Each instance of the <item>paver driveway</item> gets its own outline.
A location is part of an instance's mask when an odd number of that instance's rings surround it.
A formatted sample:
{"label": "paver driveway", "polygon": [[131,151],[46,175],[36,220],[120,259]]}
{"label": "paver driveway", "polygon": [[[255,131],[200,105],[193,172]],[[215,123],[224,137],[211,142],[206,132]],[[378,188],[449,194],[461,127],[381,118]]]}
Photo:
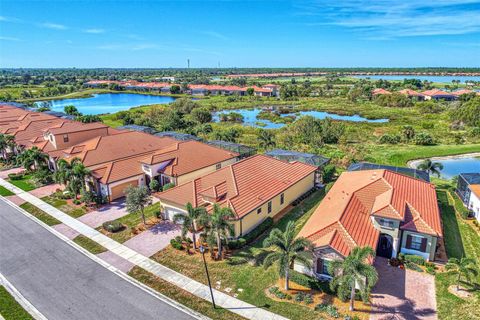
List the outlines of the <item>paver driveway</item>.
{"label": "paver driveway", "polygon": [[105,221],[115,220],[124,216],[128,214],[125,203],[125,199],[121,199],[112,202],[109,204],[103,206],[97,210],[88,213],[78,218],[78,220],[93,228],[96,228],[102,225]]}
{"label": "paver driveway", "polygon": [[372,312],[370,318],[372,320],[403,319],[407,320],[424,319],[437,319],[436,310],[435,288],[434,277],[430,275],[410,270],[404,270],[392,267],[387,265],[387,259],[376,257],[375,266],[379,274],[379,280],[372,292]]}

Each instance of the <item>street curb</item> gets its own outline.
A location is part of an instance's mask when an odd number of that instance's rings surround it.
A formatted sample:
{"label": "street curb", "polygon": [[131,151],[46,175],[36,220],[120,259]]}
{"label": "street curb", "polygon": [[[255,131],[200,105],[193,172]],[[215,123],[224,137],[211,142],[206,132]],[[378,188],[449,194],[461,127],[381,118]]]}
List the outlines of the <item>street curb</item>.
{"label": "street curb", "polygon": [[[6,288],[6,289],[14,298],[34,319],[39,320],[48,320],[45,316],[36,309],[18,290],[0,273],[0,284]],[[3,318],[0,314],[0,319],[4,319]]]}
{"label": "street curb", "polygon": [[[0,199],[4,200],[9,205],[19,211],[27,217],[41,226],[68,244],[76,249],[95,262],[137,287],[158,299],[195,318],[201,320],[211,320],[211,319],[191,309],[168,297],[147,286],[105,261],[91,253],[62,234],[35,217],[22,208],[18,206],[1,195]],[[48,320],[44,317],[36,320]]]}

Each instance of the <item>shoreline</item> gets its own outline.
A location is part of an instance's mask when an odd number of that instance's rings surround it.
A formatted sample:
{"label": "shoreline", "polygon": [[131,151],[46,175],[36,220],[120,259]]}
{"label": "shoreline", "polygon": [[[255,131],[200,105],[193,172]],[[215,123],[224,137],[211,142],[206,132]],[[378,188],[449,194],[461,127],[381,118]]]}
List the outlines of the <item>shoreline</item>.
{"label": "shoreline", "polygon": [[406,163],[409,168],[416,169],[419,163],[426,159],[431,159],[432,161],[439,160],[445,160],[458,159],[474,157],[480,157],[480,152],[476,152],[472,153],[468,153],[455,155],[445,156],[434,157],[418,159],[411,160]]}

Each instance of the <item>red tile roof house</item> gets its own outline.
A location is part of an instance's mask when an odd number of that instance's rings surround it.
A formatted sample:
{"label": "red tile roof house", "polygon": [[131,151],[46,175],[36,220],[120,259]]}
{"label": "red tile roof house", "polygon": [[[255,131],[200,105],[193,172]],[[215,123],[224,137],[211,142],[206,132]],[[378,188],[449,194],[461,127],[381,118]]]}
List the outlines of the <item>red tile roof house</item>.
{"label": "red tile roof house", "polygon": [[404,89],[397,92],[404,95],[405,95],[410,98],[412,98],[421,101],[425,100],[425,96],[422,94],[414,90],[410,89]]}
{"label": "red tile roof house", "polygon": [[216,171],[202,176],[163,192],[154,195],[159,198],[166,218],[171,219],[178,213],[186,213],[185,205],[189,202],[195,207],[203,206],[210,212],[214,203],[231,209],[234,213],[236,218],[232,220],[235,230],[235,237],[240,237],[248,233],[269,217],[274,217],[287,208],[294,201],[314,187],[317,167],[299,162],[286,162],[263,155],[255,155]]}
{"label": "red tile roof house", "polygon": [[165,137],[158,137],[143,133],[131,131],[126,131],[119,134],[94,138],[64,150],[63,158],[68,159],[79,158],[85,166],[91,170],[93,178],[89,181],[91,188],[111,201],[124,196],[124,190],[130,185],[142,185],[149,186],[151,180],[156,179],[162,186],[168,183],[180,184],[233,163],[237,161],[238,154],[221,149],[196,141],[178,141],[174,139]]}
{"label": "red tile roof house", "polygon": [[303,265],[295,265],[295,270],[307,274],[321,278],[329,279],[328,266],[329,262],[335,259],[344,259],[355,246],[369,246],[376,250],[376,255],[388,258],[395,257],[400,253],[419,255],[430,261],[434,260],[438,241],[442,236],[442,229],[439,210],[435,188],[433,184],[388,170],[347,171],[342,174],[301,230],[299,236],[305,237],[313,242],[315,248],[314,253],[313,270],[306,269]]}
{"label": "red tile roof house", "polygon": [[386,90],[382,88],[377,88],[372,90],[372,94],[373,96],[382,95],[390,95],[391,93],[391,92]]}
{"label": "red tile roof house", "polygon": [[452,101],[457,99],[458,98],[456,95],[438,89],[434,89],[432,90],[428,90],[421,93],[425,96],[425,100],[432,100],[430,99],[439,100]]}

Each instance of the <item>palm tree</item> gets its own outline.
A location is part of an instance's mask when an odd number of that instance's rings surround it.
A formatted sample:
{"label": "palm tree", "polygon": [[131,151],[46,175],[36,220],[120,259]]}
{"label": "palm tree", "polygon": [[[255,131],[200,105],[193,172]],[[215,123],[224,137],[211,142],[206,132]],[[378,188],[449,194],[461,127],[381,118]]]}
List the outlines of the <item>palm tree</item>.
{"label": "palm tree", "polygon": [[18,160],[22,165],[24,168],[28,170],[33,166],[34,170],[37,170],[40,166],[41,163],[47,161],[48,159],[48,155],[42,152],[38,147],[34,146],[34,147],[24,150],[20,155]]}
{"label": "palm tree", "polygon": [[442,164],[438,162],[432,162],[432,160],[430,159],[426,159],[423,161],[417,167],[417,169],[423,170],[429,172],[429,173],[437,175],[437,177],[440,177],[440,171],[444,169],[443,164]]}
{"label": "palm tree", "polygon": [[342,297],[348,297],[348,293],[350,290],[350,305],[349,310],[353,312],[354,306],[356,285],[358,285],[364,301],[368,300],[368,297],[370,290],[378,280],[378,275],[376,270],[372,265],[367,262],[367,259],[375,256],[375,251],[370,247],[355,247],[344,260],[335,260],[330,263],[328,267],[328,274],[335,275],[330,284],[331,289],[333,290],[337,289],[337,293]]}
{"label": "palm tree", "polygon": [[72,171],[73,177],[77,180],[78,180],[82,187],[82,190],[86,191],[86,186],[85,179],[89,176],[90,176],[91,172],[89,169],[84,166],[80,159],[76,158],[75,157],[72,161]]}
{"label": "palm tree", "polygon": [[285,290],[289,290],[289,272],[290,268],[293,268],[293,265],[296,260],[300,262],[308,268],[312,268],[312,262],[313,256],[312,252],[313,246],[311,242],[305,238],[301,237],[295,238],[295,225],[293,221],[290,221],[287,226],[285,232],[283,232],[277,228],[272,230],[267,238],[264,240],[263,245],[265,248],[274,246],[275,250],[267,255],[264,261],[264,267],[267,268],[271,266],[274,262],[277,262],[279,269],[280,276],[285,276]]}
{"label": "palm tree", "polygon": [[259,143],[259,146],[264,149],[267,150],[272,147],[276,146],[275,140],[274,142],[275,135],[270,131],[262,129],[260,129],[258,133],[257,139]]}
{"label": "palm tree", "polygon": [[187,214],[178,214],[174,215],[173,220],[176,223],[182,223],[182,228],[181,232],[183,237],[185,238],[188,232],[191,232],[192,236],[194,250],[198,249],[197,248],[196,237],[196,232],[198,224],[197,220],[201,217],[208,214],[204,207],[200,207],[194,208],[190,202],[186,205]]}
{"label": "palm tree", "polygon": [[403,125],[403,135],[405,139],[405,140],[409,141],[414,138],[415,134],[415,131],[413,127],[409,125],[405,125],[404,127]]}
{"label": "palm tree", "polygon": [[72,175],[71,166],[69,162],[64,159],[60,159],[57,163],[57,169],[54,173],[53,178],[56,183],[61,183],[59,184],[67,185]]}
{"label": "palm tree", "polygon": [[476,268],[476,264],[475,260],[467,257],[463,257],[460,259],[454,258],[450,258],[445,266],[445,269],[453,273],[457,274],[457,290],[459,290],[459,286],[462,275],[470,284],[471,280],[471,276],[477,276],[478,272]]}
{"label": "palm tree", "polygon": [[75,194],[75,198],[79,194],[81,190],[86,191],[86,186],[85,179],[91,175],[91,171],[85,167],[79,158],[73,158],[70,163],[64,159],[62,159],[57,162],[57,169],[54,175],[54,180],[58,183],[64,184],[68,190]]}
{"label": "palm tree", "polygon": [[7,149],[9,149],[13,151],[14,146],[15,148],[15,143],[14,136],[6,134],[0,134],[0,153],[6,161],[7,159],[8,154],[7,153]]}
{"label": "palm tree", "polygon": [[217,248],[217,254],[216,258],[219,259],[221,258],[222,250],[222,239],[228,242],[228,237],[234,235],[234,226],[227,220],[235,218],[235,215],[231,209],[227,207],[222,208],[218,204],[214,204],[212,214],[200,216],[198,220],[200,224],[206,227],[209,240],[209,245],[214,244],[211,242],[216,242]]}

